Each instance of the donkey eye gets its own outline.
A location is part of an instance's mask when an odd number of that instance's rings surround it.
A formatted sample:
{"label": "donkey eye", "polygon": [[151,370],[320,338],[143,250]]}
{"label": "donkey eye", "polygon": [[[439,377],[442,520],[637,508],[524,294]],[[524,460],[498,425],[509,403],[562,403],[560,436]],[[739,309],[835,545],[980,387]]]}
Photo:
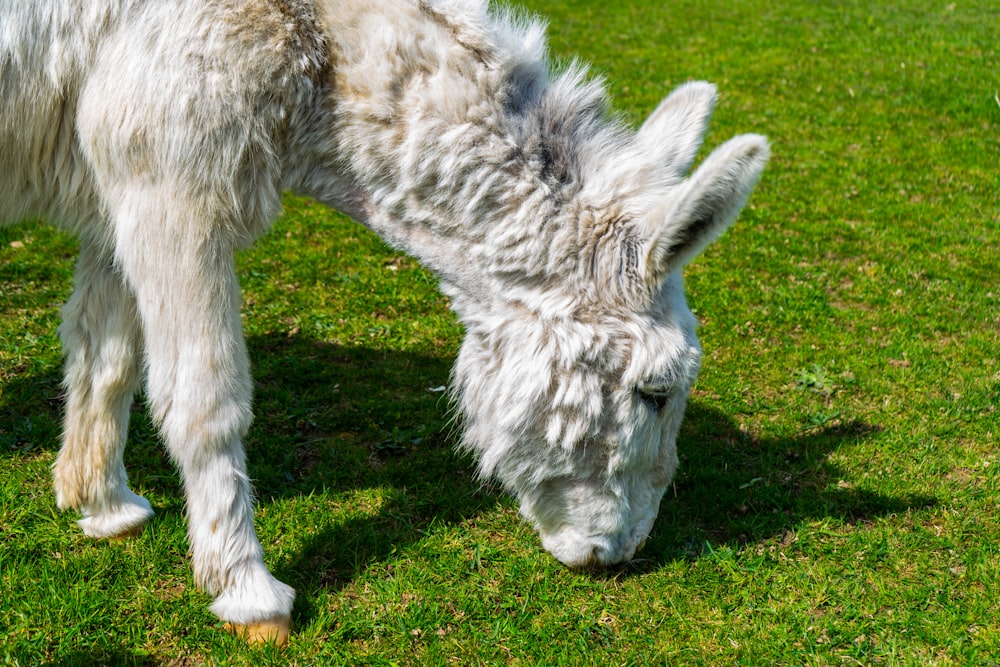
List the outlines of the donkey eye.
{"label": "donkey eye", "polygon": [[669,388],[653,387],[636,387],[634,391],[638,398],[650,408],[658,413],[663,410],[670,398],[671,393]]}

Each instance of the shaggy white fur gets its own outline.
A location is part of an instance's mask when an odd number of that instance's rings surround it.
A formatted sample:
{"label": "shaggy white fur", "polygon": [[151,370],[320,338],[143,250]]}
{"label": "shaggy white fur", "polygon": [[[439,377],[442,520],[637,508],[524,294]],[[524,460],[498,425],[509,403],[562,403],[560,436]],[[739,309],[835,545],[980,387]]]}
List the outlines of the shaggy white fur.
{"label": "shaggy white fur", "polygon": [[715,151],[688,177],[716,97],[712,85],[698,82],[681,85],[635,133],[609,118],[604,90],[577,65],[550,71],[541,24],[488,8],[484,0],[39,0],[0,0],[0,208],[7,222],[41,216],[76,233],[82,241],[74,294],[63,311],[67,399],[64,442],[53,472],[59,507],[80,509],[85,533],[101,538],[136,531],[153,514],[148,502],[129,489],[122,459],[130,402],[144,375],[152,413],[185,482],[193,566],[197,583],[216,596],[214,613],[254,636],[285,638],[294,592],[267,572],[253,528],[252,499],[241,442],[251,419],[251,379],[241,329],[233,253],[263,233],[277,214],[283,189],[299,190],[345,212],[436,270],[467,332],[454,371],[454,396],[464,418],[463,446],[476,454],[482,475],[496,477],[520,499],[522,514],[536,526],[546,549],[570,567],[604,566],[629,559],[646,538],[677,464],[675,437],[701,359],[694,318],[685,303],[679,269],[733,222],[769,156],[767,142],[757,134],[737,137]]}

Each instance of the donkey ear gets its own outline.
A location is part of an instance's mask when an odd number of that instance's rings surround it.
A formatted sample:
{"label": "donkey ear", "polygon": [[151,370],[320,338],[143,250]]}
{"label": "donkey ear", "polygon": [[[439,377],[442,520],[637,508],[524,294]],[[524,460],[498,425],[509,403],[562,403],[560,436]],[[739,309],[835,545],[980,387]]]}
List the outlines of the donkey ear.
{"label": "donkey ear", "polygon": [[728,228],[744,205],[762,172],[770,152],[767,140],[761,135],[747,134],[730,140],[715,150],[691,176],[677,187],[663,204],[655,209],[646,220],[646,228],[653,237],[648,249],[646,262],[648,278],[652,281],[662,281],[665,277],[691,260]]}
{"label": "donkey ear", "polygon": [[691,81],[680,86],[664,99],[643,124],[638,133],[638,140],[646,153],[657,157],[658,161],[680,176],[688,171],[701,144],[716,100],[716,89],[714,85],[701,81]]}

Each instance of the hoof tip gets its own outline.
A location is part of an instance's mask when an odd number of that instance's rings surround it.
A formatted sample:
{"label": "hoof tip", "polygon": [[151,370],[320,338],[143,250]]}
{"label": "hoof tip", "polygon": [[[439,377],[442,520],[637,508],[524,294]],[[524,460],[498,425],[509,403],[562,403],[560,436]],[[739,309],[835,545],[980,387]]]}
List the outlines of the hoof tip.
{"label": "hoof tip", "polygon": [[280,647],[286,646],[288,642],[290,633],[290,617],[280,617],[251,624],[242,624],[226,623],[224,627],[230,633],[243,638],[250,644],[256,645],[270,643]]}
{"label": "hoof tip", "polygon": [[139,524],[129,528],[122,532],[112,535],[106,537],[106,539],[114,543],[127,541],[133,538],[139,537],[143,532],[144,528],[144,524]]}

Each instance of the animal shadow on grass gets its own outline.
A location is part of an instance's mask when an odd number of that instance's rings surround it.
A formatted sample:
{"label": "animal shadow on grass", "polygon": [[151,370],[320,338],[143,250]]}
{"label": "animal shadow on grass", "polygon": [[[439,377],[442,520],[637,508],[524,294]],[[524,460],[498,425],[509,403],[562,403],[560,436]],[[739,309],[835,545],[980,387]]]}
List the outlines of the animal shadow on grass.
{"label": "animal shadow on grass", "polygon": [[646,546],[633,562],[610,574],[614,576],[630,576],[657,569],[663,564],[678,558],[695,559],[721,545],[740,547],[776,540],[786,543],[794,539],[794,530],[806,522],[828,518],[859,525],[880,517],[935,505],[937,499],[923,495],[887,495],[858,487],[830,459],[830,455],[842,447],[873,439],[883,430],[879,426],[852,419],[806,430],[785,438],[759,439],[749,434],[724,413],[694,401],[688,407],[677,442],[681,466],[673,486],[664,497],[657,522]]}
{"label": "animal shadow on grass", "polygon": [[[454,351],[415,353],[362,346],[348,347],[281,333],[247,338],[255,382],[254,421],[245,441],[249,471],[262,514],[273,505],[321,494],[344,510],[310,523],[307,536],[296,535],[302,547],[290,555],[269,558],[275,575],[298,590],[294,621],[301,627],[315,614],[311,604],[319,588],[341,588],[355,579],[358,573],[423,539],[432,522],[458,522],[494,507],[500,496],[475,479],[473,461],[455,451],[455,433],[445,392]],[[7,378],[0,396],[0,458],[32,458],[42,452],[54,453],[59,448],[63,397],[60,367],[47,366]],[[179,475],[167,455],[139,395],[133,405],[125,461],[132,489],[154,500],[155,522],[184,513],[184,497]],[[357,492],[371,490],[379,496],[376,510],[360,512],[350,506]],[[270,533],[277,538],[296,530],[294,520]],[[73,513],[65,515],[65,530],[73,532]],[[265,554],[274,552],[263,537]]]}
{"label": "animal shadow on grass", "polygon": [[248,439],[248,455],[258,497],[266,505],[270,499],[300,498],[322,491],[336,495],[357,490],[378,489],[380,504],[377,512],[348,512],[350,518],[333,519],[303,540],[301,550],[276,565],[274,574],[298,589],[294,621],[303,626],[315,614],[311,604],[320,588],[338,589],[352,582],[360,572],[423,539],[432,523],[456,523],[494,508],[500,496],[476,479],[473,460],[456,452],[457,428],[452,424],[450,404],[443,389],[449,377],[453,351],[449,349],[439,355],[340,346],[304,338],[271,335],[249,339],[256,377],[255,425]]}
{"label": "animal shadow on grass", "polygon": [[[302,547],[277,562],[273,573],[299,590],[294,620],[301,628],[315,616],[312,601],[320,589],[345,587],[362,571],[421,540],[432,522],[453,523],[494,508],[500,497],[475,479],[473,461],[454,452],[457,433],[449,424],[447,401],[439,390],[447,381],[454,350],[431,354],[334,345],[301,335],[267,334],[248,339],[255,377],[255,422],[246,440],[249,468],[263,512],[272,504],[322,493],[336,495],[378,488],[381,502],[376,511],[333,518],[302,540]],[[708,545],[749,544],[787,538],[802,522],[827,517],[856,523],[935,504],[934,498],[911,496],[894,497],[855,488],[829,458],[840,447],[878,436],[879,427],[855,421],[804,431],[788,438],[758,439],[747,434],[727,415],[696,400],[690,403],[678,440],[681,470],[664,499],[650,540],[633,562],[612,571],[609,576],[638,576],[679,558],[700,558]],[[0,399],[0,451],[11,456],[40,448],[54,450],[58,445],[60,402],[59,369],[47,369],[42,375],[10,378]],[[181,486],[143,409],[136,406],[125,460],[135,489],[175,499],[156,509],[162,514],[183,511]],[[293,524],[279,530],[295,531]]]}

